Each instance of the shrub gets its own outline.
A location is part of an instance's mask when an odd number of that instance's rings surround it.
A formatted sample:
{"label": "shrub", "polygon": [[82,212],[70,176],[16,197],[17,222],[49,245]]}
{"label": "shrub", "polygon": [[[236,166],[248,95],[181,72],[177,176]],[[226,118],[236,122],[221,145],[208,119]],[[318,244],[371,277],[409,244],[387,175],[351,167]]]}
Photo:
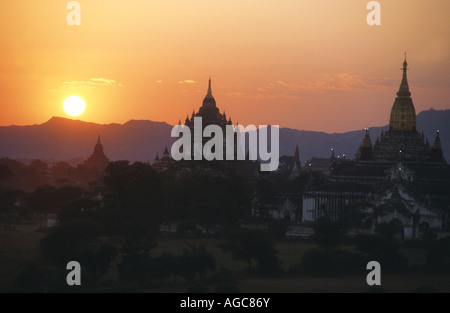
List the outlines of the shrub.
{"label": "shrub", "polygon": [[186,292],[189,293],[210,293],[211,291],[209,287],[205,285],[198,283],[193,285],[192,285],[187,288]]}
{"label": "shrub", "polygon": [[443,238],[434,243],[429,249],[426,258],[426,262],[427,266],[438,269],[443,270],[450,270],[450,237],[446,237],[448,238]]}
{"label": "shrub", "polygon": [[359,273],[364,272],[366,264],[366,258],[360,253],[354,253],[350,251],[339,249],[326,248],[324,249],[311,249],[306,251],[299,266],[294,267],[292,271],[299,270],[304,273],[321,276],[330,276],[346,274]]}
{"label": "shrub", "polygon": [[359,235],[355,237],[356,249],[360,251],[366,255],[369,261],[375,261],[379,262],[384,272],[395,272],[404,271],[409,263],[402,253],[399,252],[400,245],[394,239],[390,239],[383,236],[375,235]]}

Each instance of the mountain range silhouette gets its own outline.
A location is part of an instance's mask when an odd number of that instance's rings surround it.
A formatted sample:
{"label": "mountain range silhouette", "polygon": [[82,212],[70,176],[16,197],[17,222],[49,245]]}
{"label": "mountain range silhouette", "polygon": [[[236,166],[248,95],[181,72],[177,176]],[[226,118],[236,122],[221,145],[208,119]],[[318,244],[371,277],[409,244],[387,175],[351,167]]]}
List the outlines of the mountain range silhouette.
{"label": "mountain range silhouette", "polygon": [[[106,154],[112,160],[148,161],[153,162],[157,153],[161,156],[166,146],[169,148],[176,138],[170,138],[172,126],[164,122],[157,122],[146,120],[131,120],[123,124],[99,124],[57,117],[53,117],[43,124],[26,126],[0,126],[0,157],[7,157],[20,160],[28,160],[39,159],[49,161],[70,161],[77,164],[91,155],[99,134]],[[341,133],[330,133],[284,128],[280,128],[280,155],[293,155],[298,143],[302,164],[312,157],[330,157],[330,148],[334,148],[337,155],[345,154],[352,159],[364,137],[364,130],[360,130]],[[437,110],[431,109],[417,114],[417,129],[420,133],[422,130],[432,145],[438,128],[445,157],[450,162],[450,110]],[[373,143],[383,130],[387,130],[388,126],[370,128],[370,135]]]}

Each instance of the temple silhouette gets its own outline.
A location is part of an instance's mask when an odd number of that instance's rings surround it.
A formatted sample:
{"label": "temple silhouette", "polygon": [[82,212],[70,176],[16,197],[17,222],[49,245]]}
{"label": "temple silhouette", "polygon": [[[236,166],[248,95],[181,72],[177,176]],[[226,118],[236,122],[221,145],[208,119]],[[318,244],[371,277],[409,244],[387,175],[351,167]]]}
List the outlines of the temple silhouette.
{"label": "temple silhouette", "polygon": [[336,221],[351,210],[359,210],[361,218],[359,226],[367,231],[373,232],[378,223],[390,223],[395,227],[399,238],[417,238],[420,232],[430,229],[438,231],[449,225],[450,198],[445,190],[450,184],[450,169],[444,158],[438,129],[433,145],[429,144],[428,139],[416,130],[416,115],[407,79],[408,64],[405,57],[402,70],[403,74],[399,89],[390,113],[389,129],[372,143],[369,129],[366,129],[355,159],[336,158],[333,151],[329,163],[329,176],[323,180],[314,179],[303,194],[302,223],[310,223],[322,218]]}
{"label": "temple silhouette", "polygon": [[202,117],[202,123],[203,128],[209,125],[216,125],[220,126],[225,134],[225,129],[226,125],[232,125],[231,117],[227,118],[225,111],[221,114],[220,111],[212,94],[211,79],[209,79],[208,84],[208,88],[207,93],[202,103],[202,105],[196,114],[195,109],[190,118],[187,116],[185,121],[185,125],[189,127],[193,132],[194,122],[194,117]]}
{"label": "temple silhouette", "polygon": [[[226,134],[226,125],[233,125],[231,117],[227,117],[225,111],[222,114],[216,104],[216,101],[212,93],[211,79],[209,77],[207,93],[203,100],[202,104],[197,112],[193,111],[190,117],[187,115],[183,126],[189,127],[192,135],[194,132],[194,118],[202,117],[202,133],[207,126],[212,125],[218,125],[222,130],[223,134]],[[153,165],[157,170],[164,170],[168,168],[173,161],[171,158],[167,146],[161,159],[157,153]],[[210,139],[207,137],[202,137],[202,147],[196,147],[194,141],[194,136],[191,136],[191,156],[193,160],[196,153],[197,154]],[[234,136],[234,158],[236,161],[238,148],[237,141],[237,133]],[[241,162],[240,167],[244,166],[254,168],[255,162],[248,162],[245,166],[245,162]],[[224,155],[223,159],[225,160],[226,146],[226,138],[224,135],[223,140],[223,151]],[[248,154],[244,159],[248,161]],[[182,125],[180,120],[178,125]]]}
{"label": "temple silhouette", "polygon": [[92,154],[84,163],[84,165],[88,170],[96,172],[102,172],[106,167],[109,163],[110,161],[105,155],[103,150],[103,146],[101,142],[100,136],[99,134],[94,150]]}
{"label": "temple silhouette", "polygon": [[[450,185],[450,168],[444,158],[438,129],[432,146],[424,134],[416,129],[416,114],[407,79],[408,64],[405,57],[402,69],[402,79],[390,113],[389,128],[373,141],[368,128],[364,132],[361,143],[353,159],[349,157],[336,157],[334,149],[331,149],[331,158],[311,158],[302,168],[297,145],[293,156],[280,156],[278,170],[268,173],[258,172],[258,161],[219,161],[254,183],[259,180],[278,181],[278,191],[268,197],[260,193],[255,193],[251,210],[251,214],[256,220],[287,219],[291,225],[287,232],[287,236],[309,236],[312,232],[311,225],[319,219],[337,221],[351,216],[352,233],[374,233],[379,224],[390,224],[395,230],[397,239],[407,239],[418,238],[428,231],[439,233],[450,226],[450,196],[447,189]],[[212,94],[211,79],[209,79],[207,93],[198,112],[193,111],[191,117],[187,116],[184,125],[194,130],[194,117],[202,117],[203,127],[214,124],[220,126],[224,130],[227,125],[232,125],[231,118],[227,118],[225,112],[221,113]],[[157,155],[153,167],[160,171],[167,170],[174,163],[166,147],[162,159]],[[309,176],[305,189],[299,189],[295,181],[302,173]],[[192,161],[181,161],[185,166]],[[315,171],[322,174],[313,175]]]}

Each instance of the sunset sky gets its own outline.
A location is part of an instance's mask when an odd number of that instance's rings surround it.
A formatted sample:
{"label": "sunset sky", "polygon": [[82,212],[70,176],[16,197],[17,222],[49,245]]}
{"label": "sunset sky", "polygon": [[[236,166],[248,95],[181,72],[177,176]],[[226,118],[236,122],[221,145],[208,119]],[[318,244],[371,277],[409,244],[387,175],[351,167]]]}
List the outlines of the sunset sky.
{"label": "sunset sky", "polygon": [[401,79],[401,66],[406,50],[410,69],[408,77],[416,113],[430,108],[450,110],[450,1],[381,0],[381,26],[369,26],[366,22],[368,0],[146,0],[81,0],[81,26],[69,26],[66,22],[68,0],[50,1],[9,0],[0,2],[0,126],[40,124],[55,116],[70,117],[63,111],[62,102],[70,95],[82,96],[86,103],[86,111],[76,119],[99,123],[122,123],[132,119],[147,119],[175,124],[199,108],[206,93],[209,74],[212,79],[212,91],[219,108],[241,124],[272,124],[299,129],[340,132],[388,124],[390,110]]}

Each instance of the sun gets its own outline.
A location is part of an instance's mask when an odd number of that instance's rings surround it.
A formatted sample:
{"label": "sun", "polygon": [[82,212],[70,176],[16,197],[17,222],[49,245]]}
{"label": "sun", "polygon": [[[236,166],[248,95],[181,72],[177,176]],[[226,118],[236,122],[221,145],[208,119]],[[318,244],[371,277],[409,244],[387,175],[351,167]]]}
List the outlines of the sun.
{"label": "sun", "polygon": [[83,113],[85,109],[85,105],[86,106],[84,101],[81,97],[77,96],[70,96],[64,100],[63,105],[64,111],[68,114],[72,116],[77,116]]}

